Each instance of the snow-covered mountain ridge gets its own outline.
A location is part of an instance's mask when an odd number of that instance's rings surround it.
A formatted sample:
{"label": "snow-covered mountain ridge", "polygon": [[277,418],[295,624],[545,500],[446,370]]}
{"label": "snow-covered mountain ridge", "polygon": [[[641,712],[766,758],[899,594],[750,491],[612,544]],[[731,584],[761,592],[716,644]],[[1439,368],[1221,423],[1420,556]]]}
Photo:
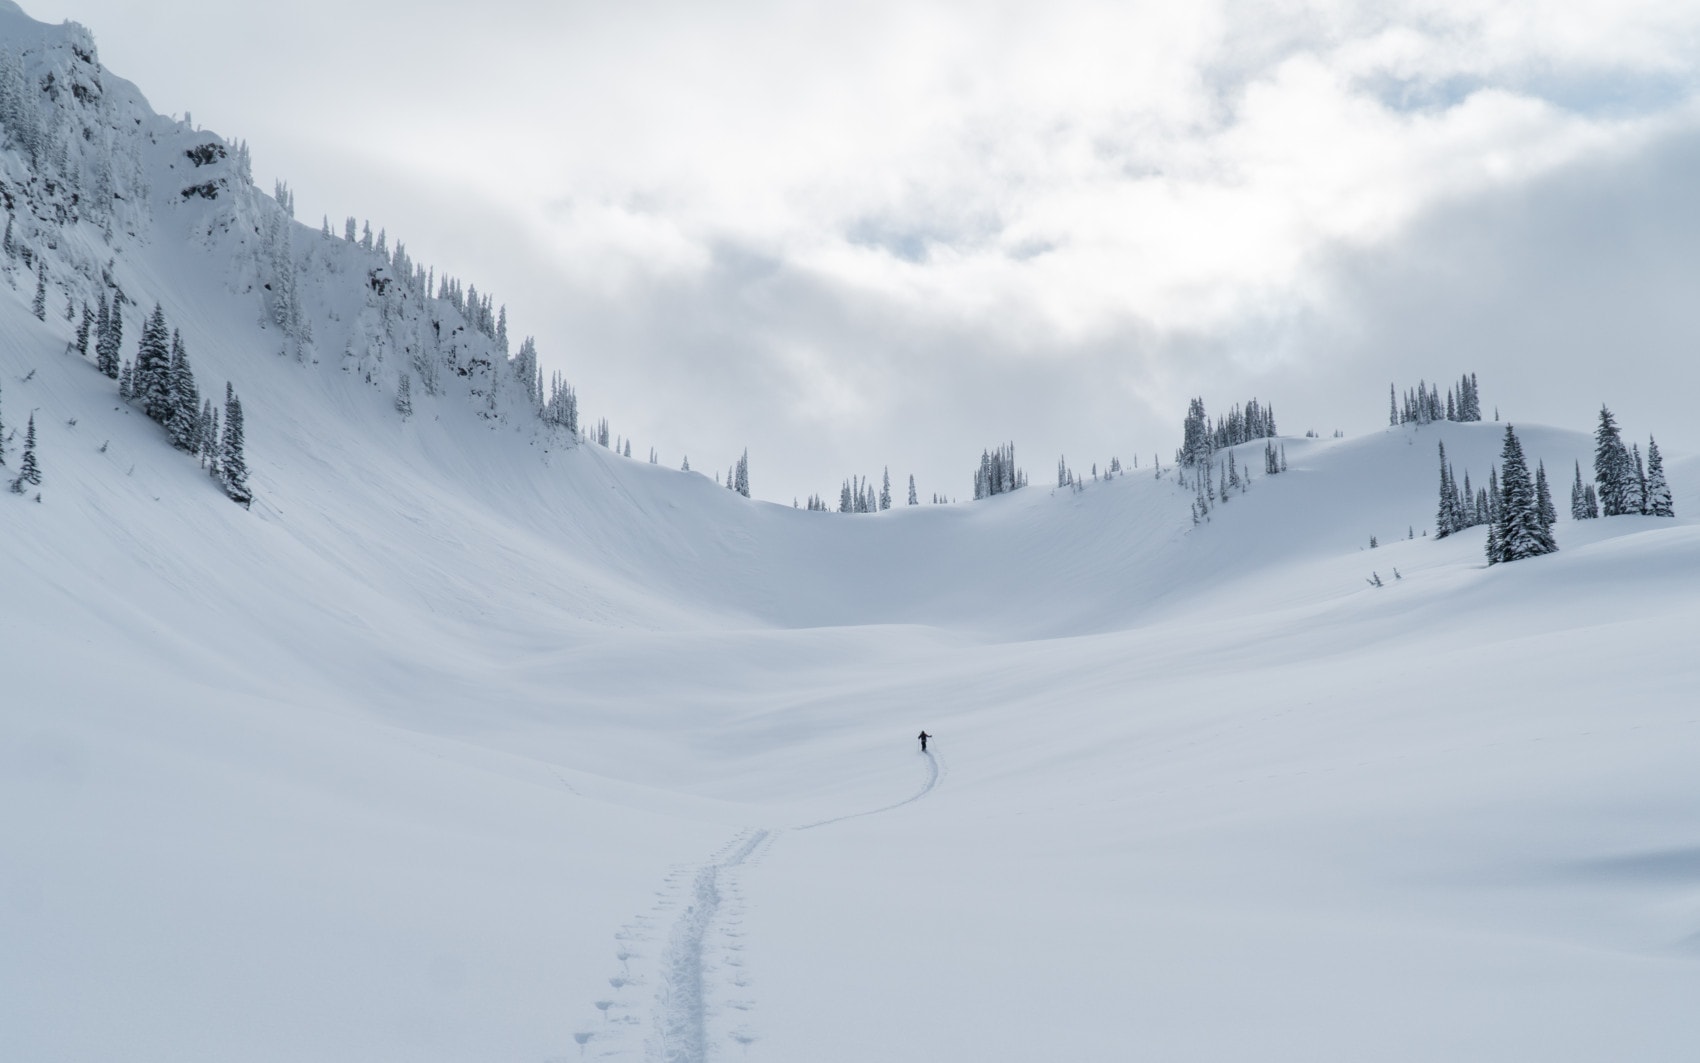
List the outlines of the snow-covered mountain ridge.
{"label": "snow-covered mountain ridge", "polygon": [[[53,74],[66,150],[0,151],[0,187],[51,284],[45,322],[31,314],[36,269],[12,259],[0,298],[0,411],[9,432],[36,417],[43,498],[0,494],[0,566],[0,1025],[9,1059],[546,1060],[1679,1059],[1700,1035],[1691,1004],[1700,985],[1693,636],[1700,618],[1700,467],[1671,461],[1679,519],[1560,520],[1558,555],[1486,568],[1480,528],[1433,541],[1438,444],[1480,483],[1498,454],[1503,425],[1442,423],[1343,440],[1284,440],[1290,465],[1191,524],[1189,490],[1146,469],[1075,491],[1030,488],[977,503],[843,517],[748,501],[703,478],[575,444],[535,415],[519,371],[451,299],[424,298],[356,242],[276,225],[284,210],[245,180],[238,146],[151,113],[135,89],[97,66],[87,33],[32,23],[0,0],[0,50],[22,50],[34,86]],[[230,379],[246,405],[254,508],[242,510],[74,350],[61,295],[91,299],[109,279],[128,296],[125,357],[155,300],[184,335],[205,392]],[[1518,425],[1559,491],[1593,448],[1581,431]],[[280,230],[298,283],[279,314]],[[401,372],[420,382],[411,419],[393,405]],[[414,359],[423,351],[443,370],[431,395]],[[87,189],[110,180],[111,209],[90,205]],[[938,737],[924,759],[910,737],[923,726]],[[123,165],[91,169],[97,140]]]}

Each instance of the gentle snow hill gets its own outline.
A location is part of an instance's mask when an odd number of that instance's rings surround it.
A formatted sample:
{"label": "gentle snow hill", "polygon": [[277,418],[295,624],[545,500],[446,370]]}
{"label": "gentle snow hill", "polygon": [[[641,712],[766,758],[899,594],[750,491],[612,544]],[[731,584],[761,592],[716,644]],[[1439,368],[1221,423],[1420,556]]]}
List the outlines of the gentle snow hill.
{"label": "gentle snow hill", "polygon": [[[1348,440],[1284,440],[1289,465],[1191,524],[1189,490],[1146,469],[1075,491],[1037,487],[977,503],[843,517],[748,501],[703,478],[573,445],[518,405],[490,407],[486,339],[460,340],[439,392],[396,414],[392,388],[424,321],[464,330],[445,305],[378,300],[364,250],[297,228],[301,307],[316,337],[305,358],[283,351],[258,248],[272,210],[227,159],[219,198],[182,197],[181,151],[216,138],[150,114],[134,90],[100,70],[107,134],[143,168],[116,226],[29,218],[53,281],[46,323],[32,317],[33,272],[9,262],[0,294],[0,403],[12,462],[33,410],[44,477],[40,500],[0,493],[0,1023],[7,1060],[1121,1060],[1681,1059],[1700,1039],[1700,849],[1693,632],[1700,628],[1700,463],[1670,459],[1679,519],[1559,520],[1559,554],[1488,569],[1479,529],[1436,542],[1437,444],[1479,485],[1499,453],[1503,424],[1407,426]],[[160,300],[209,393],[231,380],[245,403],[255,507],[243,511],[73,351],[61,291],[92,297],[105,271],[145,309]],[[94,77],[79,29],[39,27],[0,0],[0,34],[64,76]],[[1530,461],[1545,460],[1561,516],[1591,429],[1517,425]],[[30,208],[54,201],[17,150],[4,150],[0,178]],[[1261,470],[1261,442],[1237,449],[1238,465]],[[921,758],[911,735],[935,732],[935,757]]]}

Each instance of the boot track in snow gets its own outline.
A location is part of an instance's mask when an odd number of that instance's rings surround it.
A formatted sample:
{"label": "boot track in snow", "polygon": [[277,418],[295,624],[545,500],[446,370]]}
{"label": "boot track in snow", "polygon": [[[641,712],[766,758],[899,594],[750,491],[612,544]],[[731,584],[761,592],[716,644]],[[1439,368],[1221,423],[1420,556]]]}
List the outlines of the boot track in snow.
{"label": "boot track in snow", "polygon": [[[640,916],[616,934],[621,971],[608,980],[614,996],[594,1002],[602,1018],[596,1026],[573,1034],[581,1058],[642,1058],[648,1063],[708,1063],[710,1059],[731,1058],[734,1046],[746,1049],[756,1039],[747,1026],[726,1027],[716,1020],[731,1011],[749,1012],[753,1002],[722,997],[727,989],[744,990],[749,984],[742,971],[740,932],[735,928],[742,906],[737,873],[757,854],[770,847],[776,835],[768,829],[749,829],[738,834],[707,862],[694,868],[679,867],[667,876],[655,912],[676,912],[664,942],[657,940],[655,918]],[[924,753],[928,775],[919,792],[892,804],[792,828],[806,831],[850,819],[880,814],[919,801],[937,787],[944,773],[940,759],[931,751]],[[641,993],[631,1000],[627,991],[646,987],[646,978],[631,971],[631,960],[643,960],[656,946],[660,949],[652,997],[645,1008]],[[732,970],[724,982],[714,976],[724,967]]]}

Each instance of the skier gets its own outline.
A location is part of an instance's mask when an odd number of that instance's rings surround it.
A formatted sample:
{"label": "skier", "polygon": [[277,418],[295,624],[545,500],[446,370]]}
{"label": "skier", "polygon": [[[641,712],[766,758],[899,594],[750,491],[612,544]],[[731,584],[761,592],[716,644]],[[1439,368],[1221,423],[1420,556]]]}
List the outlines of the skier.
{"label": "skier", "polygon": [[928,739],[932,737],[923,729],[918,736],[920,744],[921,750],[924,754],[927,750],[927,745]]}

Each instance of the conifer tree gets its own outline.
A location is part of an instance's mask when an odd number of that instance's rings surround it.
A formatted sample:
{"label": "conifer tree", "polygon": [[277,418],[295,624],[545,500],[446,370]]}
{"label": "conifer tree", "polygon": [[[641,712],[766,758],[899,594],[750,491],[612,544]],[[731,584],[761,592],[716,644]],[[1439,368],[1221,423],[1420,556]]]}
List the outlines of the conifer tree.
{"label": "conifer tree", "polygon": [[1654,439],[1650,436],[1647,461],[1646,514],[1659,517],[1674,517],[1674,510],[1672,494],[1666,478],[1661,454]]}
{"label": "conifer tree", "polygon": [[23,494],[25,485],[40,486],[42,479],[36,456],[36,437],[32,412],[28,419],[26,433],[20,460],[20,470],[18,476],[12,481],[10,486],[13,493]]}
{"label": "conifer tree", "polygon": [[209,397],[203,399],[202,407],[198,420],[197,453],[204,467],[210,463],[216,465],[218,440],[218,419]]}
{"label": "conifer tree", "polygon": [[119,375],[119,398],[127,402],[134,398],[134,376],[133,365],[129,360],[125,360]]}
{"label": "conifer tree", "polygon": [[96,369],[111,379],[118,380],[120,372],[119,353],[122,329],[121,315],[114,312],[109,306],[106,294],[103,289],[100,296],[96,330]]}
{"label": "conifer tree", "polygon": [[1609,517],[1629,512],[1630,492],[1629,484],[1633,476],[1633,467],[1614,419],[1608,408],[1602,404],[1599,424],[1596,430],[1595,475],[1603,515]]}
{"label": "conifer tree", "polygon": [[1647,479],[1638,443],[1632,447],[1633,478],[1630,483],[1630,498],[1628,504],[1628,512],[1642,514],[1647,512],[1646,500]]}
{"label": "conifer tree", "polygon": [[1575,464],[1575,478],[1573,484],[1571,498],[1571,515],[1573,520],[1589,519],[1598,516],[1597,509],[1590,505],[1590,495],[1588,485],[1584,484],[1578,460]]}
{"label": "conifer tree", "polygon": [[750,497],[750,489],[748,469],[748,456],[746,448],[737,462],[734,469],[734,478],[730,485],[741,495],[747,498]]}
{"label": "conifer tree", "polygon": [[908,482],[908,491],[907,504],[911,506],[918,505],[918,497],[914,475],[910,474]]}
{"label": "conifer tree", "polygon": [[80,322],[77,329],[75,342],[76,348],[82,357],[87,357],[89,352],[89,343],[95,320],[94,315],[85,301],[82,305]]}
{"label": "conifer tree", "polygon": [[1457,495],[1446,460],[1444,442],[1439,442],[1440,475],[1439,502],[1436,518],[1436,538],[1446,538],[1462,525],[1456,509]]}
{"label": "conifer tree", "polygon": [[166,425],[173,444],[179,449],[192,453],[196,452],[199,443],[200,415],[200,396],[180,334],[174,329],[172,336],[172,346],[169,370],[169,413]]}
{"label": "conifer tree", "polygon": [[1491,541],[1496,548],[1489,553],[1489,563],[1508,562],[1542,555],[1558,549],[1549,529],[1543,520],[1541,504],[1536,485],[1531,479],[1520,443],[1511,425],[1507,425],[1499,469],[1500,501]]}
{"label": "conifer tree", "polygon": [[1538,514],[1543,527],[1549,534],[1556,524],[1557,516],[1544,466],[1544,461],[1538,462],[1535,484],[1537,499]]}
{"label": "conifer tree", "polygon": [[884,467],[882,488],[879,499],[879,507],[881,511],[889,510],[891,506],[891,488],[889,472],[889,466]]}
{"label": "conifer tree", "polygon": [[170,340],[162,308],[157,302],[154,311],[144,326],[136,357],[131,385],[132,397],[140,402],[145,414],[162,425],[167,422],[171,413],[170,396]]}
{"label": "conifer tree", "polygon": [[411,399],[411,379],[409,374],[402,373],[399,380],[395,401],[395,409],[400,413],[404,420],[411,416],[413,411]]}
{"label": "conifer tree", "polygon": [[244,426],[242,406],[231,384],[227,383],[223,431],[219,451],[219,472],[222,485],[228,497],[246,508],[251,504],[252,495],[247,483],[247,471],[245,459]]}
{"label": "conifer tree", "polygon": [[32,304],[32,312],[38,320],[45,321],[46,313],[46,289],[45,262],[38,259],[37,282]]}

